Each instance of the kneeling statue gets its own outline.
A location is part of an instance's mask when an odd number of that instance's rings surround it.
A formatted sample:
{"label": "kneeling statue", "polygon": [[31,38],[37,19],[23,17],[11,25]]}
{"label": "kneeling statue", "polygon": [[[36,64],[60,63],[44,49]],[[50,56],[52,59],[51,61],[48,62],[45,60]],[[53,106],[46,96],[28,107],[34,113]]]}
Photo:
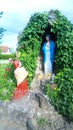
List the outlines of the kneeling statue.
{"label": "kneeling statue", "polygon": [[16,60],[13,62],[14,66],[14,73],[17,83],[17,87],[14,93],[13,99],[16,100],[21,98],[27,94],[28,94],[28,81],[26,79],[28,75],[28,73],[25,68],[21,66],[21,62],[18,60]]}

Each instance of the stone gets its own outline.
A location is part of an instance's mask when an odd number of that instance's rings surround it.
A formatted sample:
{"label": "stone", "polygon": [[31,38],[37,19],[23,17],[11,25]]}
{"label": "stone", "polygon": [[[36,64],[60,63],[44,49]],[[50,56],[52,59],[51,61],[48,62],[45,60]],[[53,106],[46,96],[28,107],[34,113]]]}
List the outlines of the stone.
{"label": "stone", "polygon": [[31,83],[30,86],[31,90],[34,90],[39,89],[40,83],[40,81],[37,77],[36,75],[35,77]]}
{"label": "stone", "polygon": [[37,130],[37,123],[35,119],[33,118],[34,119],[28,118],[27,121],[27,129],[30,130]]}
{"label": "stone", "polygon": [[[46,96],[41,92],[37,91],[35,92],[34,90],[32,91],[26,96],[25,96],[20,100],[14,101],[10,101],[12,102],[6,103],[0,102],[1,106],[0,104],[0,128],[1,130],[5,130],[5,127],[8,130],[73,130],[73,121],[72,123],[68,123],[62,116],[63,115],[58,114],[58,113],[51,104],[49,98],[46,97],[48,96]],[[38,123],[37,119],[44,119],[44,122],[39,124]]]}
{"label": "stone", "polygon": [[37,93],[35,94],[38,104],[39,102],[39,107],[41,107],[43,109],[48,109],[48,102],[46,98],[45,98],[43,94],[39,93]]}
{"label": "stone", "polygon": [[37,112],[37,117],[40,118],[42,114],[40,113],[42,112]]}

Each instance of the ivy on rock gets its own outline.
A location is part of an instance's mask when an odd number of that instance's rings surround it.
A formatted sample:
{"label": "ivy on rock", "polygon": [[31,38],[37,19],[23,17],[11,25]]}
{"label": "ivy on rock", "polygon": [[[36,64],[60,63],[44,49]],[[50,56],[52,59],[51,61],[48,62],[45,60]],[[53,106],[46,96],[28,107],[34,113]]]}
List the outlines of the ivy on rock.
{"label": "ivy on rock", "polygon": [[[29,78],[28,76],[29,85],[32,80],[35,74],[36,64],[36,60],[39,55],[40,49],[42,45],[42,42],[46,39],[44,39],[46,34],[49,33],[51,36],[52,40],[54,40],[56,45],[55,61],[55,65],[56,81],[58,88],[52,93],[49,92],[49,88],[47,88],[47,92],[49,97],[50,97],[51,101],[59,112],[60,113],[65,116],[70,120],[73,120],[73,114],[72,116],[73,108],[73,93],[72,95],[73,87],[72,88],[73,80],[73,75],[68,75],[71,73],[73,74],[73,25],[62,13],[57,10],[50,10],[52,11],[41,13],[36,13],[32,16],[24,29],[20,34],[18,37],[18,46],[17,48],[21,53],[20,59],[23,64],[28,71],[29,73]],[[62,96],[63,94],[64,104],[62,102]],[[65,68],[67,69],[67,73],[64,72]],[[63,76],[63,80],[62,82],[62,78]],[[59,76],[57,75],[62,74]],[[66,78],[67,76],[68,78]],[[71,79],[71,83],[70,81]],[[69,79],[69,82],[68,80]],[[53,97],[55,98],[52,98]],[[68,106],[70,107],[67,107]]]}
{"label": "ivy on rock", "polygon": [[45,32],[45,28],[47,27],[48,23],[48,13],[42,13],[44,14],[40,13],[35,13],[30,19],[23,31],[19,36],[18,39],[19,39],[18,42],[18,50],[22,52],[21,55],[20,59],[24,66],[25,66],[29,73],[28,79],[29,83],[30,85],[30,83],[33,78],[35,74],[36,64],[36,58],[38,57],[40,50],[42,39],[42,37]]}
{"label": "ivy on rock", "polygon": [[[42,42],[44,37],[45,37],[46,33],[50,33],[52,37],[53,35],[56,45],[55,63],[55,72],[57,73],[61,70],[66,67],[70,67],[73,68],[73,36],[73,26],[68,19],[57,10],[50,10],[52,11],[41,13],[36,13],[32,16],[31,17],[29,21],[23,31],[18,37],[18,50],[22,52],[21,54],[22,54],[20,59],[25,66],[28,70],[31,76],[31,81],[34,75],[33,70],[35,73],[36,65],[36,59],[39,54]],[[54,20],[51,24],[49,17],[49,16],[53,17],[54,15]],[[29,60],[29,64],[28,62]],[[32,61],[32,65],[31,63]]]}

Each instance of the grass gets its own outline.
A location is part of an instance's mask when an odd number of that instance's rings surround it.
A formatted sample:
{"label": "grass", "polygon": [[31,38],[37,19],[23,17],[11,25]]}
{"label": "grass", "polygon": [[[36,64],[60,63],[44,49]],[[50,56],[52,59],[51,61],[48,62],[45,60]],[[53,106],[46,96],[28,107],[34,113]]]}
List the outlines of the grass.
{"label": "grass", "polygon": [[38,118],[37,121],[38,125],[43,127],[47,122],[47,119],[43,118]]}

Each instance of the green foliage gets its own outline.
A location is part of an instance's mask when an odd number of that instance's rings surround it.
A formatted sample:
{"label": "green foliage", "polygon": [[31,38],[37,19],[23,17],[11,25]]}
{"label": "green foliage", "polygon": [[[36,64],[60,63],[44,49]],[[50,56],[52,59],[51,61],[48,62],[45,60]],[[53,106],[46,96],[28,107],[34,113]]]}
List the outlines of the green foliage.
{"label": "green foliage", "polygon": [[48,14],[46,13],[42,14],[38,13],[36,13],[32,16],[31,17],[27,25],[24,29],[21,35],[19,35],[19,36],[18,40],[19,38],[18,45],[18,50],[21,51],[20,61],[21,61],[27,70],[29,74],[28,79],[29,83],[30,85],[30,83],[33,78],[35,74],[36,64],[36,60],[39,54],[42,40],[43,33],[45,32],[45,28],[47,27],[48,21],[48,16],[47,18]]}
{"label": "green foliage", "polygon": [[47,85],[46,88],[46,92],[47,94],[50,98],[52,103],[58,111],[59,113],[66,117],[68,118],[66,119],[73,121],[73,70],[71,69],[67,69],[69,68],[65,69],[57,74],[56,78],[55,79],[56,84],[57,82],[57,87],[53,89],[51,89],[50,85]]}
{"label": "green foliage", "polygon": [[[42,41],[42,37],[44,32],[45,32],[45,28],[47,27],[48,23],[48,13],[42,13],[44,14],[40,13],[36,13],[32,16],[31,17],[27,25],[24,29],[22,33],[19,35],[18,40],[18,44],[21,45],[24,47],[26,46],[23,46],[24,45],[24,41],[27,41],[32,39],[30,38],[35,38],[39,41]],[[32,45],[31,46],[33,45],[30,43],[28,43]]]}
{"label": "green foliage", "polygon": [[15,54],[0,54],[0,59],[7,60],[10,58],[14,58],[13,59],[15,58]]}
{"label": "green foliage", "polygon": [[[1,26],[0,28],[0,42],[1,44],[1,40],[2,38],[4,30],[5,31]],[[1,17],[3,13],[4,12],[0,12],[0,19]]]}
{"label": "green foliage", "polygon": [[[56,36],[56,44],[57,48],[56,49],[56,53],[55,58],[56,68],[55,68],[57,73],[58,73],[56,77],[56,82],[58,86],[58,87],[53,90],[49,87],[47,87],[47,92],[48,96],[50,96],[52,104],[54,104],[54,105],[58,111],[60,113],[66,117],[68,117],[66,118],[73,121],[73,113],[72,115],[73,111],[73,69],[72,71],[73,67],[73,26],[68,19],[57,10],[53,12],[55,13],[55,17],[56,18],[51,27],[51,32],[53,32]],[[71,68],[69,69],[64,69],[66,68]]]}
{"label": "green foliage", "polygon": [[37,122],[39,126],[43,127],[45,124],[46,126],[46,124],[48,120],[45,118],[37,118]]}
{"label": "green foliage", "polygon": [[14,71],[13,64],[9,63],[11,64],[6,65],[8,64],[1,64],[0,67],[0,78],[1,76],[0,81],[0,100],[7,101],[8,101],[12,98],[13,94],[14,89],[15,91],[16,85],[16,81],[14,75]]}
{"label": "green foliage", "polygon": [[22,52],[19,59],[20,59],[20,60],[22,64],[23,65],[24,65],[27,70],[29,74],[28,77],[28,79],[29,85],[30,83],[33,78],[35,74],[36,64],[36,59],[39,54],[40,49],[40,45],[37,39],[35,39],[31,38],[33,39],[26,41],[28,42],[24,42],[24,46],[26,46],[25,49],[25,51],[22,51]]}
{"label": "green foliage", "polygon": [[14,67],[13,63],[9,63],[6,67],[5,69],[6,79],[13,80],[13,81],[16,85],[16,80],[14,76]]}
{"label": "green foliage", "polygon": [[[34,46],[38,48],[38,44],[40,44],[39,48],[39,51],[41,46],[42,40],[42,36],[43,38],[46,33],[48,33],[53,34],[55,38],[56,47],[55,64],[55,72],[58,72],[64,68],[69,67],[73,68],[73,62],[72,64],[73,58],[73,26],[68,19],[57,10],[53,11],[51,11],[48,13],[49,12],[43,13],[36,13],[32,16],[31,17],[27,25],[24,29],[22,33],[19,35],[18,40],[18,50],[22,52],[23,53],[27,53],[27,49],[28,50],[32,51],[31,53],[33,53],[33,47],[32,39],[37,40],[37,44],[35,41]],[[55,16],[53,23],[51,25],[48,19],[49,17],[47,16],[51,15],[53,15],[49,13],[52,12]],[[25,56],[27,57],[26,60],[28,58],[28,54]],[[36,53],[38,50],[38,49],[36,49]],[[30,69],[31,68],[30,66],[30,62],[29,65]],[[28,69],[27,65],[26,68]],[[30,54],[29,58],[31,56]],[[33,60],[33,57],[32,58]],[[35,69],[34,70],[35,72]]]}
{"label": "green foliage", "polygon": [[55,11],[54,12],[56,16],[55,16],[56,18],[54,22],[51,27],[51,32],[53,32],[56,36],[56,40],[57,38],[56,43],[56,47],[57,45],[55,59],[56,64],[56,68],[58,72],[64,68],[69,67],[73,68],[73,61],[72,63],[73,59],[73,26],[68,19],[57,10]]}

